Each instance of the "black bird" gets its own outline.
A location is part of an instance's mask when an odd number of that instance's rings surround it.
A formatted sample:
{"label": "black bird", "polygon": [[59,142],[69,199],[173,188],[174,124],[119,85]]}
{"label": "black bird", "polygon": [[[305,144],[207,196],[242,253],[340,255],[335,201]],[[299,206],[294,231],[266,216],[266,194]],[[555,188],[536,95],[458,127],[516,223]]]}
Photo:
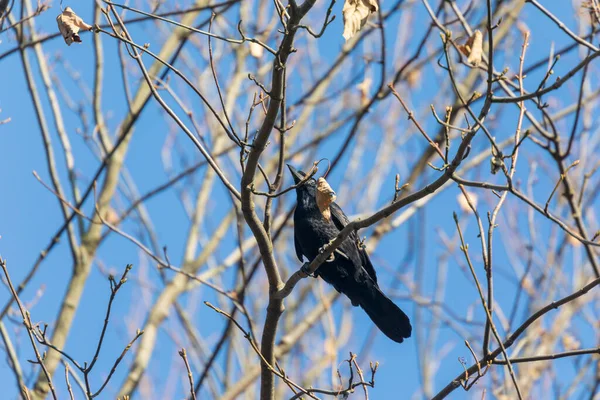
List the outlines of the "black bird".
{"label": "black bird", "polygon": [[[411,336],[412,328],[408,316],[382,292],[377,283],[377,276],[367,253],[361,244],[357,235],[354,231],[336,250],[330,259],[321,265],[315,273],[351,300],[353,306],[361,306],[381,331],[392,340],[399,343]],[[296,255],[302,263],[304,255],[311,262],[323,249],[350,221],[339,206],[334,202],[330,203],[331,219],[326,219],[319,209],[316,200],[316,181],[312,178],[296,188],[297,204],[294,216],[294,236]],[[288,165],[297,186],[307,175]]]}

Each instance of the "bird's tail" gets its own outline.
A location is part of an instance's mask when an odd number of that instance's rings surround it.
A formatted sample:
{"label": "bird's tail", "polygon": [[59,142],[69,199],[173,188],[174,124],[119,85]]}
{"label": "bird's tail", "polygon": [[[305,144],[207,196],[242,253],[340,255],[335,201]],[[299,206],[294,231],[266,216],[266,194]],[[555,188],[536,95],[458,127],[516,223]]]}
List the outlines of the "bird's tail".
{"label": "bird's tail", "polygon": [[379,329],[388,337],[395,342],[402,343],[404,339],[411,336],[412,327],[408,316],[391,300],[377,287],[376,290],[372,291],[371,296],[367,296],[361,299],[360,305]]}

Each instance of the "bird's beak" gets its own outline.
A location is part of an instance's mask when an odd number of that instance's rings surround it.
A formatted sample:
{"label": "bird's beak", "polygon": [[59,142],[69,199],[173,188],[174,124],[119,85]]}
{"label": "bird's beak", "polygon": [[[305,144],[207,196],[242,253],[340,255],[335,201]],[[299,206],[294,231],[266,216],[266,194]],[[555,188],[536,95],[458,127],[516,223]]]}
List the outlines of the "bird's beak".
{"label": "bird's beak", "polygon": [[304,179],[304,177],[299,171],[289,164],[287,164],[288,167],[294,180],[294,182],[296,185]]}

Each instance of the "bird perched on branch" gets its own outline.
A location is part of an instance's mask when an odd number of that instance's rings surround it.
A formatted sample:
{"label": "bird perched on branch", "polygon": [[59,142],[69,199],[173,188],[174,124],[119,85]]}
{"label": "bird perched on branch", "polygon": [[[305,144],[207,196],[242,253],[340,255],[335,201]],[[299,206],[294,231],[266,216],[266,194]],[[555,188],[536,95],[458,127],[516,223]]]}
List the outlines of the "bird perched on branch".
{"label": "bird perched on branch", "polygon": [[[399,343],[411,336],[412,328],[408,316],[382,292],[378,285],[376,273],[366,251],[360,241],[356,232],[352,232],[334,252],[330,258],[315,271],[315,275],[321,277],[338,291],[346,295],[351,301],[353,306],[360,306],[381,331],[392,340]],[[296,185],[297,204],[294,216],[294,237],[296,254],[301,262],[305,256],[310,263],[330,243],[350,221],[338,205],[334,202],[335,194],[328,185],[323,186],[312,178],[305,181],[306,174],[288,165]],[[329,209],[324,211],[322,202],[317,203],[317,197],[322,195],[324,186],[332,201],[325,202]]]}

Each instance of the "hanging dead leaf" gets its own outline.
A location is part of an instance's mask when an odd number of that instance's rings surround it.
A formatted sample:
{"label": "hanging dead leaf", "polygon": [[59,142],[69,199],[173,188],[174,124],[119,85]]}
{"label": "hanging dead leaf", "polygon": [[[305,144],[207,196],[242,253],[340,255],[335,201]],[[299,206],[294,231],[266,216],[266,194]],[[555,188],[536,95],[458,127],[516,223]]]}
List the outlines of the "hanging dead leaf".
{"label": "hanging dead leaf", "polygon": [[503,168],[504,164],[502,156],[498,153],[494,146],[491,146],[491,154],[492,156],[490,160],[491,170],[492,175],[493,174],[497,174],[496,173]]}
{"label": "hanging dead leaf", "polygon": [[467,41],[464,45],[458,45],[458,48],[467,58],[468,63],[476,67],[480,64],[482,60],[483,44],[483,38],[482,34],[480,30],[476,30]]}
{"label": "hanging dead leaf", "polygon": [[[457,198],[458,203],[461,210],[463,212],[467,213],[472,212],[472,210],[466,198],[462,192],[460,192]],[[468,195],[470,200],[473,205],[474,208],[477,209],[478,196],[475,193],[471,192],[467,192]]]}
{"label": "hanging dead leaf", "polygon": [[600,2],[599,4],[597,0],[589,0],[582,2],[581,6],[588,14],[589,12],[590,17],[594,23],[600,23]]}
{"label": "hanging dead leaf", "polygon": [[522,281],[521,287],[531,296],[535,296],[536,291],[536,287],[532,281],[529,277],[524,278]]}
{"label": "hanging dead leaf", "polygon": [[105,212],[104,219],[106,222],[112,225],[117,225],[120,221],[119,215],[117,213],[112,207],[108,207]]}
{"label": "hanging dead leaf", "polygon": [[421,69],[419,68],[414,68],[409,71],[406,77],[406,80],[410,88],[419,88],[421,84],[422,76]]}
{"label": "hanging dead leaf", "polygon": [[84,22],[81,17],[75,14],[73,10],[69,7],[66,7],[60,15],[56,18],[59,30],[65,40],[66,44],[70,46],[74,42],[81,43],[82,41],[78,34],[80,29],[87,30],[91,30],[92,26]]}
{"label": "hanging dead leaf", "polygon": [[457,44],[457,46],[461,53],[467,57],[469,56],[471,49],[470,45],[468,44],[470,40],[470,37],[467,41],[467,42],[465,45]]}
{"label": "hanging dead leaf", "polygon": [[566,237],[568,244],[576,248],[581,247],[582,245],[581,241],[574,237],[568,234],[567,233]]}
{"label": "hanging dead leaf", "polygon": [[378,4],[376,0],[346,0],[343,9],[344,30],[343,36],[347,41],[354,36],[365,24],[370,15],[378,11]]}
{"label": "hanging dead leaf", "polygon": [[502,167],[503,163],[501,159],[495,156],[492,156],[491,160],[490,158],[491,172],[492,174],[496,174]]}
{"label": "hanging dead leaf", "polygon": [[331,220],[331,215],[330,204],[334,202],[336,199],[335,191],[334,191],[323,177],[320,177],[317,181],[316,201],[319,208],[323,216],[327,221]]}
{"label": "hanging dead leaf", "polygon": [[259,59],[262,57],[264,49],[260,44],[254,42],[250,42],[249,46],[250,54],[253,57]]}
{"label": "hanging dead leaf", "polygon": [[360,91],[361,99],[361,106],[366,106],[369,102],[369,93],[371,86],[372,82],[371,78],[367,77],[365,77],[363,81],[355,87]]}

